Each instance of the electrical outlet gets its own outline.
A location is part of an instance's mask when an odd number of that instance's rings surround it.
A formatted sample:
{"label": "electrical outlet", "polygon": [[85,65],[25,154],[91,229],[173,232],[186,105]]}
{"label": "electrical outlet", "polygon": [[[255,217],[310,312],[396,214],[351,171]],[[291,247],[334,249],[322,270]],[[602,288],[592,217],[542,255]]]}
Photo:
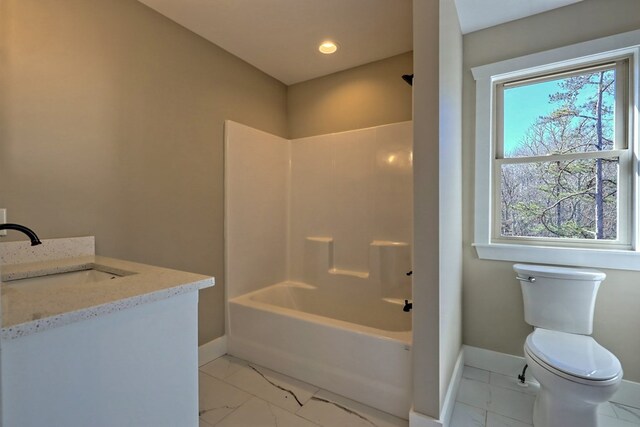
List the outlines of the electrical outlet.
{"label": "electrical outlet", "polygon": [[[6,217],[6,208],[0,208],[0,224],[3,224],[7,222]],[[7,230],[0,230],[0,236],[6,236],[7,234]]]}

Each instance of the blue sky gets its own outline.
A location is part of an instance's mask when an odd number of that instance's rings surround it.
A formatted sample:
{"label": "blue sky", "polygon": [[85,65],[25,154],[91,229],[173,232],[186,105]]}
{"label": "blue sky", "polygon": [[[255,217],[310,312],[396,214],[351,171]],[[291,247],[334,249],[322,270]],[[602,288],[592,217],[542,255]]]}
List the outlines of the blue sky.
{"label": "blue sky", "polygon": [[[504,89],[504,152],[506,156],[516,148],[529,129],[536,121],[538,117],[547,115],[560,106],[558,103],[549,103],[549,96],[561,90],[560,84],[567,79],[559,79],[546,82],[508,88]],[[597,90],[595,87],[585,87],[579,93],[577,100],[578,105],[582,104],[595,95]],[[604,102],[614,108],[614,95],[605,93]],[[612,119],[605,130],[607,138],[612,139],[613,135]],[[613,69],[606,73],[616,73]]]}
{"label": "blue sky", "polygon": [[547,82],[510,88],[504,90],[504,150],[506,154],[513,150],[518,144],[526,133],[529,128],[533,125],[539,116],[546,115],[553,111],[557,106],[549,103],[549,96],[559,90],[558,80]]}

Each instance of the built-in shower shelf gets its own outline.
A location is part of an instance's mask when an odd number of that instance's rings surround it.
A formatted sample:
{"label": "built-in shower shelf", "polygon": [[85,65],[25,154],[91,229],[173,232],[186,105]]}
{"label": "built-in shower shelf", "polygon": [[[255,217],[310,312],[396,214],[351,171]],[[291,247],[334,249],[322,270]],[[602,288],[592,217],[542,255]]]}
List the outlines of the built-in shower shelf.
{"label": "built-in shower shelf", "polygon": [[381,297],[397,299],[399,304],[404,304],[404,299],[408,299],[411,294],[411,278],[408,274],[411,270],[411,245],[407,242],[388,240],[372,240],[369,244],[368,270],[357,270],[337,267],[334,262],[334,241],[332,237],[326,236],[310,236],[306,238],[304,253],[304,273],[302,278],[305,283],[316,285],[343,285],[356,286],[365,285],[369,286],[366,292],[373,292]]}
{"label": "built-in shower shelf", "polygon": [[369,277],[369,272],[357,271],[333,268],[329,270],[329,273],[335,275],[339,275],[355,277],[366,279]]}

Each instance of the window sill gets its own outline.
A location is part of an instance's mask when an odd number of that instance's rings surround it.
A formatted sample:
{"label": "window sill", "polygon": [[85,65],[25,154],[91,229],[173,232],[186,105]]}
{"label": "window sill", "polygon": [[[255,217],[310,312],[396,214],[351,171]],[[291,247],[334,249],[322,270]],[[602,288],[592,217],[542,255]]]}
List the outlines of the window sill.
{"label": "window sill", "polygon": [[510,244],[478,244],[473,244],[480,259],[560,265],[640,271],[640,252],[629,250],[614,250],[579,248],[550,247]]}

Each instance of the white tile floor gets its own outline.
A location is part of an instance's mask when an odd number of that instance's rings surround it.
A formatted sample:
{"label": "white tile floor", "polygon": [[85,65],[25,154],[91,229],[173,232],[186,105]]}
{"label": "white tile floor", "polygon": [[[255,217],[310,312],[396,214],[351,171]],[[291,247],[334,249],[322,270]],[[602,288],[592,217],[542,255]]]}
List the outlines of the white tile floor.
{"label": "white tile floor", "polygon": [[[529,384],[527,388],[519,386],[517,378],[503,375],[471,367],[465,366],[455,405],[450,427],[531,427],[533,406],[538,388],[536,384]],[[629,427],[640,426],[640,409],[609,402],[599,408],[600,424],[604,427]]]}
{"label": "white tile floor", "polygon": [[200,386],[200,427],[316,427],[320,426],[333,427],[408,427],[408,421],[399,418],[267,369],[230,356],[223,356],[201,367],[199,376]]}
{"label": "white tile floor", "polygon": [[[270,370],[230,356],[223,356],[200,368],[200,427],[360,427],[390,427],[409,426],[407,421]],[[538,388],[534,383],[525,388],[519,386],[516,378],[466,366],[457,396],[450,427],[531,427],[533,404]],[[640,409],[610,402],[600,407],[600,420],[603,427],[640,427]]]}

